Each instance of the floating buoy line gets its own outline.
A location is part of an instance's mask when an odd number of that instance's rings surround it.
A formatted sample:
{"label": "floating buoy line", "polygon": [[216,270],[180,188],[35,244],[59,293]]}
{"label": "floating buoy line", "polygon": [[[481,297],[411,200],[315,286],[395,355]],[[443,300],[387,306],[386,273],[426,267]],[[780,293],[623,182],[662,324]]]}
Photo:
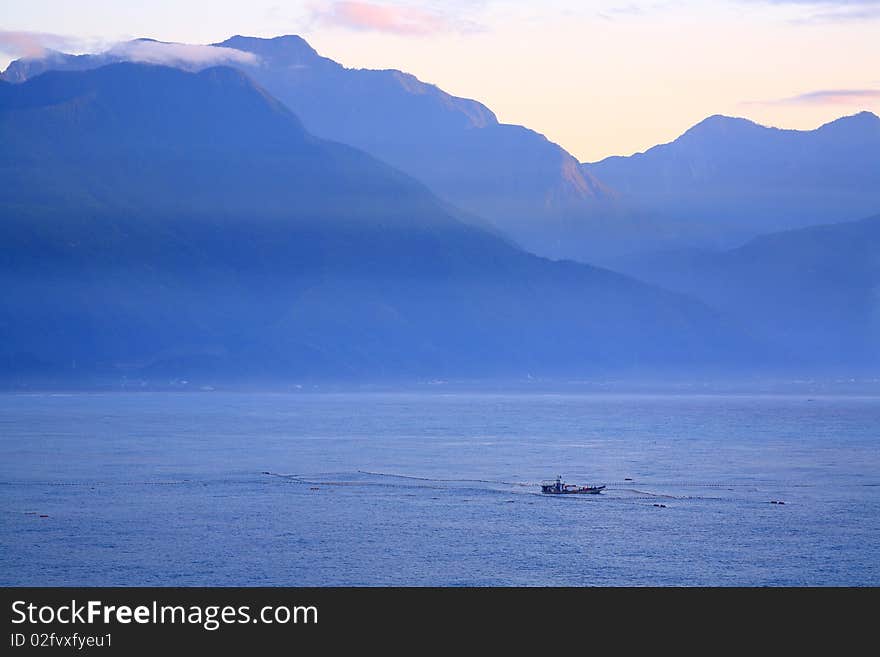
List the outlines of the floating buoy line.
{"label": "floating buoy line", "polygon": [[93,487],[134,486],[175,486],[202,483],[196,480],[187,480],[157,481],[122,481],[118,482],[98,481],[87,482],[85,481],[63,482],[53,481],[0,481],[0,486],[54,486],[77,487]]}
{"label": "floating buoy line", "polygon": [[[522,495],[545,497],[540,491],[540,482],[503,480],[499,479],[455,477],[432,477],[390,472],[358,470],[343,472],[305,473],[291,474],[263,471],[260,475],[309,486],[311,490],[338,487],[367,487],[391,489],[415,489]],[[600,496],[564,496],[585,501],[603,499],[620,503],[643,501],[657,502],[669,500],[684,501],[690,500],[783,505],[791,504],[779,498],[761,500],[745,497],[695,495],[664,492],[663,488],[728,490],[743,493],[761,493],[759,486],[777,489],[815,487],[816,484],[788,481],[761,480],[748,483],[711,482],[701,481],[657,481],[645,482],[626,478],[621,481],[611,481]],[[0,481],[0,486],[59,487],[82,487],[95,490],[120,486],[156,486],[161,487],[180,486],[249,485],[253,480],[222,478],[182,479],[151,481]],[[859,485],[878,485],[872,483]]]}
{"label": "floating buoy line", "polygon": [[[431,477],[394,473],[358,470],[350,473],[287,474],[265,471],[261,474],[311,486],[310,490],[321,490],[320,486],[399,488],[441,490],[472,490],[474,487],[461,487],[454,484],[478,484],[530,489],[521,491],[501,490],[480,486],[480,492],[506,494],[521,494],[545,497],[539,490],[540,482],[511,481],[496,479],[474,478]],[[698,495],[677,495],[631,487],[638,482],[627,479],[623,481],[609,483],[601,496],[570,496],[582,500],[602,498],[622,502],[645,500],[651,501],[659,499],[735,502],[752,502],[745,498]],[[760,492],[754,484],[662,482],[652,482],[647,485],[658,486],[708,488],[733,490],[738,489],[744,492]],[[406,484],[382,481],[386,479],[402,480]],[[604,494],[609,492],[628,494],[623,497]],[[351,478],[358,476],[375,477],[371,480]],[[779,482],[767,482],[774,486],[784,486]]]}

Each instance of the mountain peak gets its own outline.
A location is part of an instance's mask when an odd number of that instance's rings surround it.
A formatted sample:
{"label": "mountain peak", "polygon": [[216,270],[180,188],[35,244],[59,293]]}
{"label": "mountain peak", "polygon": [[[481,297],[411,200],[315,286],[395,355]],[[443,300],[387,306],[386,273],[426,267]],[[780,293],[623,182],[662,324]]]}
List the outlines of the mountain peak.
{"label": "mountain peak", "polygon": [[870,111],[865,110],[851,115],[843,116],[822,125],[816,130],[841,129],[852,129],[856,130],[873,127],[880,127],[880,117]]}
{"label": "mountain peak", "polygon": [[301,64],[324,60],[308,43],[305,39],[297,35],[285,35],[272,38],[266,38],[236,35],[222,42],[211,45],[231,48],[253,53],[264,59],[281,64]]}
{"label": "mountain peak", "polygon": [[716,114],[710,116],[696,124],[686,131],[682,136],[726,135],[735,134],[742,131],[762,127],[754,122],[744,118]]}
{"label": "mountain peak", "polygon": [[0,78],[8,82],[17,83],[22,82],[36,74],[54,68],[61,68],[66,60],[72,56],[50,49],[46,49],[39,56],[33,57],[24,57],[11,61],[5,70],[0,73]]}

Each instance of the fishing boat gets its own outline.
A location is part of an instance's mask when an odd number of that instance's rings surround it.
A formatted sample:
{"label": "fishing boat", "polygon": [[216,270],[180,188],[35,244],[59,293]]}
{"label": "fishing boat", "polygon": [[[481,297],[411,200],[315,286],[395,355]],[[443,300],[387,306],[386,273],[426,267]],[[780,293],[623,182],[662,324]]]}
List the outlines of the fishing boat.
{"label": "fishing boat", "polygon": [[541,492],[545,494],[553,494],[557,495],[568,494],[598,494],[606,487],[605,485],[597,486],[579,486],[571,484],[565,484],[562,480],[560,475],[554,481],[546,480],[541,482]]}

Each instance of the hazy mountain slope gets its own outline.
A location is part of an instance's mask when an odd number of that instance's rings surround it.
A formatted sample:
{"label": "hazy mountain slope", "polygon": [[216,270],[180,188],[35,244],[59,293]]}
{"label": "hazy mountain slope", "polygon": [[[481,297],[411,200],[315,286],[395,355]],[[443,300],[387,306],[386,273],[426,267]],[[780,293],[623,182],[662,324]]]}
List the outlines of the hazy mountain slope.
{"label": "hazy mountain slope", "polygon": [[676,221],[680,245],[707,243],[730,246],[761,233],[858,218],[875,212],[880,205],[880,119],[869,111],[836,120],[811,131],[783,130],[761,126],[746,120],[713,115],[674,141],[629,157],[614,157],[582,166],[621,193],[621,203],[636,214],[649,215],[659,222]]}
{"label": "hazy mountain slope", "polygon": [[[607,206],[612,194],[567,152],[538,133],[520,126],[499,124],[494,114],[479,102],[453,96],[400,70],[349,69],[316,53],[302,38],[293,35],[269,39],[236,36],[216,45],[251,53],[260,57],[256,65],[236,64],[295,112],[312,134],[358,147],[425,182],[437,195],[465,211],[472,222],[486,221],[533,252],[554,257],[577,257],[583,252],[582,243],[589,242],[595,223],[614,216]],[[7,80],[20,81],[48,68],[83,69],[106,64],[111,54],[95,55],[92,59],[54,54],[47,59],[14,61],[5,74]]]}
{"label": "hazy mountain slope", "polygon": [[618,262],[620,269],[647,281],[695,296],[722,312],[732,324],[741,326],[785,356],[790,364],[807,370],[820,364],[844,372],[875,372],[880,365],[880,219],[880,215],[863,220],[811,227],[761,236],[736,249],[718,253],[699,251],[672,252]]}
{"label": "hazy mountain slope", "polygon": [[671,371],[714,366],[743,357],[742,345],[707,309],[686,299],[589,266],[550,262],[524,253],[488,233],[461,223],[419,183],[359,151],[309,136],[292,113],[240,72],[219,67],[196,74],[147,65],[119,64],[84,72],[48,73],[21,84],[0,84],[0,279],[0,361],[7,376],[64,371],[72,377],[95,371],[193,377],[321,377],[476,376]]}
{"label": "hazy mountain slope", "polygon": [[85,70],[94,68],[119,61],[114,56],[96,54],[74,55],[52,50],[47,50],[37,57],[28,57],[12,61],[0,75],[0,80],[11,83],[20,83],[48,71],[64,71]]}
{"label": "hazy mountain slope", "polygon": [[357,146],[424,181],[436,193],[468,211],[489,220],[502,231],[535,252],[550,255],[564,255],[564,237],[597,212],[609,191],[591,175],[580,168],[574,157],[539,134],[520,126],[499,124],[494,114],[479,102],[455,97],[400,70],[348,69],[318,54],[297,35],[269,39],[235,36],[217,45],[253,53],[260,58],[259,64],[243,68],[300,116],[308,129],[318,135]]}

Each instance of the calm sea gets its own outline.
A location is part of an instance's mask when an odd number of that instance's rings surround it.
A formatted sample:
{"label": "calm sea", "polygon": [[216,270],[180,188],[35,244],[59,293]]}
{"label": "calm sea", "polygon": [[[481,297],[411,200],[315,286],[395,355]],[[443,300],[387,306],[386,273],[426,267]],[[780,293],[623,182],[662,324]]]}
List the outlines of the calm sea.
{"label": "calm sea", "polygon": [[[2,394],[0,400],[0,585],[880,585],[880,398],[868,396],[358,393],[354,394],[172,393]],[[560,474],[571,483],[608,485],[600,496],[541,496],[538,482]]]}

